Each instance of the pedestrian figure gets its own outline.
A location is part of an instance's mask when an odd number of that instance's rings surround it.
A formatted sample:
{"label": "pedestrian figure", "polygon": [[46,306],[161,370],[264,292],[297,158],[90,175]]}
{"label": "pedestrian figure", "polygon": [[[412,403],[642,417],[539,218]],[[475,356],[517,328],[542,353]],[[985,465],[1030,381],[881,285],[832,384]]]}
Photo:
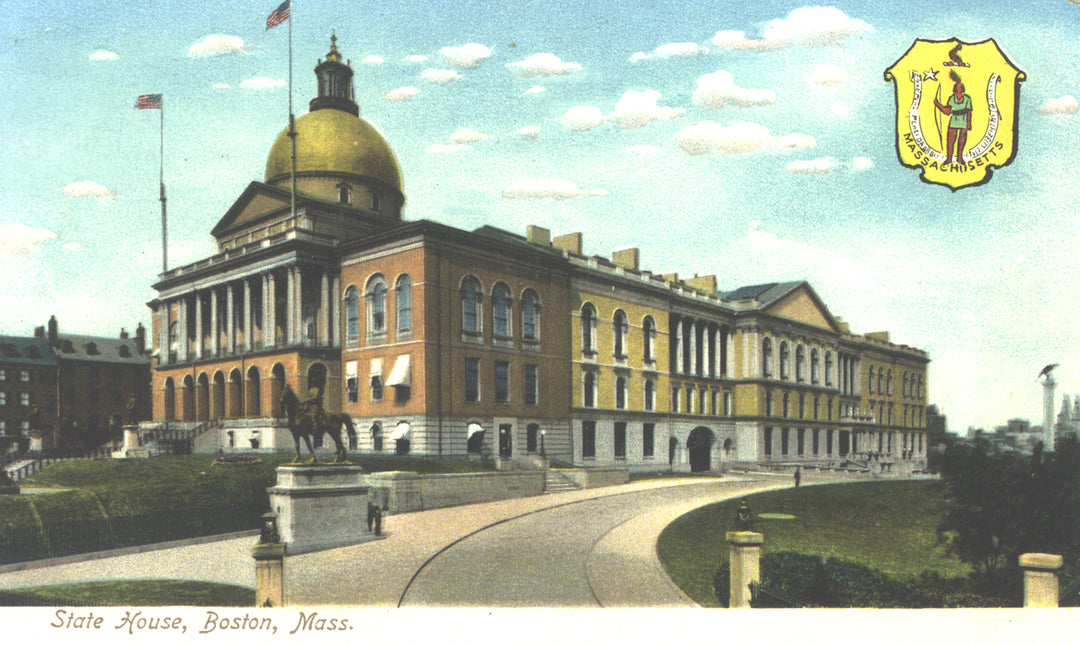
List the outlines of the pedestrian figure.
{"label": "pedestrian figure", "polygon": [[366,517],[367,521],[367,530],[371,533],[373,526],[375,505],[370,501],[368,501],[367,506],[367,513]]}
{"label": "pedestrian figure", "polygon": [[801,467],[797,467],[794,476],[795,487],[799,487],[801,480]]}
{"label": "pedestrian figure", "polygon": [[374,534],[377,536],[381,536],[382,530],[382,515],[380,507],[376,505],[374,509]]}

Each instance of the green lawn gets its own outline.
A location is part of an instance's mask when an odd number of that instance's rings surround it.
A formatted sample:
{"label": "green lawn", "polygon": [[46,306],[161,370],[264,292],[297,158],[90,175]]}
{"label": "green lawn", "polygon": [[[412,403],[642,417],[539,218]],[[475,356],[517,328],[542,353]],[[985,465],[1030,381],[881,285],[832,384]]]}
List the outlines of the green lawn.
{"label": "green lawn", "polygon": [[[875,481],[791,488],[746,497],[755,516],[754,530],[764,535],[765,552],[790,551],[844,559],[864,564],[897,578],[915,577],[926,570],[935,571],[945,577],[960,577],[969,574],[970,568],[953,556],[949,556],[937,542],[936,530],[944,505],[940,481]],[[734,530],[735,512],[739,499],[700,508],[678,519],[664,530],[658,542],[658,555],[674,580],[694,601],[706,606],[717,606],[712,579],[718,565],[729,557],[724,532]],[[794,519],[761,519],[760,514],[794,515]]]}
{"label": "green lawn", "polygon": [[67,605],[118,606],[253,606],[255,602],[255,590],[241,586],[202,582],[170,580],[122,580],[108,582],[53,585],[20,589],[8,592],[0,591],[0,605],[39,605],[62,606]]}

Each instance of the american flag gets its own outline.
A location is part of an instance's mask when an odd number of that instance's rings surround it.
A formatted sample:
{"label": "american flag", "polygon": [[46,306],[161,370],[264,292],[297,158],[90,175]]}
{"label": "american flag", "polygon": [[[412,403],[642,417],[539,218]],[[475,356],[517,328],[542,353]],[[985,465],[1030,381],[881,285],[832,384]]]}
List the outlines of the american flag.
{"label": "american flag", "polygon": [[268,16],[266,29],[268,30],[276,26],[290,18],[290,0],[286,0],[281,4]]}
{"label": "american flag", "polygon": [[162,109],[162,94],[145,94],[138,97],[136,105],[136,109]]}

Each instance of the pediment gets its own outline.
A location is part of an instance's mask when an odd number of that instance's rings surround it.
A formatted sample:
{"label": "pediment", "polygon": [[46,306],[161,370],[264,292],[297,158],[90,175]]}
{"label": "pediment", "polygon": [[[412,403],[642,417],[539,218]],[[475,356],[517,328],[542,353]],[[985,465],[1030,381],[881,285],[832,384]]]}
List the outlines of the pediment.
{"label": "pediment", "polygon": [[805,283],[800,284],[768,305],[764,310],[768,313],[832,331],[839,331],[839,327],[831,314],[811,287]]}
{"label": "pediment", "polygon": [[289,193],[258,182],[252,182],[228,210],[211,232],[216,238],[227,237],[229,232],[247,227],[270,214],[279,212],[283,209],[290,207],[290,198]]}

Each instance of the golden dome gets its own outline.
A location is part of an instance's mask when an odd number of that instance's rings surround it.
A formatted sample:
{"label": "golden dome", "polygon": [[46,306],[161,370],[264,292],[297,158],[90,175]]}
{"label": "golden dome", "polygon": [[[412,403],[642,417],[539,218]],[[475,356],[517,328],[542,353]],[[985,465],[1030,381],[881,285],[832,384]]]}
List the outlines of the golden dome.
{"label": "golden dome", "polygon": [[[396,157],[383,137],[370,123],[359,117],[339,109],[319,109],[296,118],[297,177],[325,174],[335,176],[350,175],[374,179],[393,187],[400,193],[402,188],[401,176]],[[291,167],[291,147],[287,127],[277,138],[271,149],[266,165],[266,183],[285,188],[289,187]],[[302,187],[298,186],[298,192],[303,192]]]}

